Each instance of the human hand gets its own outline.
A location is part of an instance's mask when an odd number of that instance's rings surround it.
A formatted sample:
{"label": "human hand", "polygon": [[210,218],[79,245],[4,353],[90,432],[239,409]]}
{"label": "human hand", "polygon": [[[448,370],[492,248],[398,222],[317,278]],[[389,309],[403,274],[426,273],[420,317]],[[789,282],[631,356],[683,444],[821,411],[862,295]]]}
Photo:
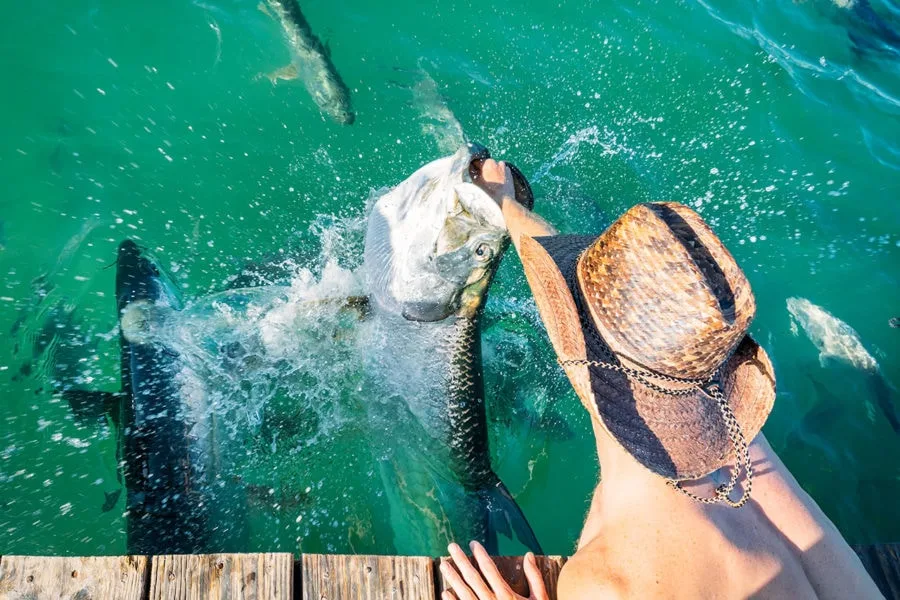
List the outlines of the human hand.
{"label": "human hand", "polygon": [[527,598],[515,593],[504,579],[495,564],[481,544],[473,541],[470,546],[478,566],[478,570],[473,566],[469,558],[457,544],[449,544],[448,549],[453,563],[443,562],[440,568],[444,577],[453,589],[442,592],[442,600],[549,600],[548,594],[534,555],[530,552],[524,557],[524,572],[529,586],[530,594]]}
{"label": "human hand", "polygon": [[489,158],[481,161],[474,161],[472,165],[472,181],[481,188],[502,207],[505,198],[510,199],[515,199],[515,188],[511,171],[503,161],[498,162]]}

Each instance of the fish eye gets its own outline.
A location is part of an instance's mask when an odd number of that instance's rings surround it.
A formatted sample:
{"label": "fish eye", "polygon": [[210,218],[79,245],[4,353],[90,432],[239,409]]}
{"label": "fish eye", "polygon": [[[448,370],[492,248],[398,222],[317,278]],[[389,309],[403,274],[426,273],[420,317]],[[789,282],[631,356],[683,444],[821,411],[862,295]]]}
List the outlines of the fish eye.
{"label": "fish eye", "polygon": [[480,260],[485,261],[490,259],[492,255],[492,251],[490,247],[487,243],[480,243],[475,250],[475,256]]}

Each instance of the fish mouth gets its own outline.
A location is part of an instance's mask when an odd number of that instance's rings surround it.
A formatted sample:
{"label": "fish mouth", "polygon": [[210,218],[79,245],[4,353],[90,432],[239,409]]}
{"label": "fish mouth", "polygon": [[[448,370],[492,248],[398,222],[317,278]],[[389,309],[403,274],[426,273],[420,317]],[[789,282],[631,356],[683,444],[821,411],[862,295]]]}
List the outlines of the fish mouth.
{"label": "fish mouth", "polygon": [[340,113],[337,117],[337,120],[343,125],[351,125],[355,122],[356,116],[354,112],[350,111]]}
{"label": "fish mouth", "polygon": [[490,152],[485,145],[475,142],[469,142],[467,145],[469,156],[468,175],[471,182],[477,182],[481,180],[482,168],[485,160],[491,158]]}
{"label": "fish mouth", "polygon": [[[534,195],[529,183],[519,168],[514,164],[510,162],[506,162],[507,167],[509,168],[512,176],[515,197],[516,201],[530,211],[534,206]],[[482,181],[482,170],[484,162],[491,157],[489,150],[482,144],[475,142],[471,142],[467,144],[470,155],[468,170],[468,174],[470,181],[480,186],[480,181]]]}
{"label": "fish mouth", "polygon": [[442,321],[456,312],[457,308],[456,303],[449,304],[437,302],[408,301],[401,304],[401,316],[408,321],[426,323]]}

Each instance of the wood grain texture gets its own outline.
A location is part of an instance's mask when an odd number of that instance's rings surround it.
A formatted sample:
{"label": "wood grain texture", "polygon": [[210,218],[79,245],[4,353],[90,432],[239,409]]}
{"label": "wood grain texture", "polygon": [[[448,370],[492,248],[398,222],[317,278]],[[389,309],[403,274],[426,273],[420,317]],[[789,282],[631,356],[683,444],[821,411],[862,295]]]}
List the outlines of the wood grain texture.
{"label": "wood grain texture", "polygon": [[900,600],[900,544],[875,544],[863,546],[854,546],[853,548],[859,556],[865,568],[888,600],[894,599]]}
{"label": "wood grain texture", "polygon": [[[512,557],[492,557],[500,572],[504,577],[514,592],[527,598],[529,594],[529,587],[526,580],[523,568],[524,557],[520,556]],[[553,600],[557,600],[557,581],[561,570],[566,558],[558,556],[536,556],[536,560],[546,586],[549,598]],[[438,569],[436,577],[439,593],[450,588]],[[440,562],[453,562],[447,557],[441,557]],[[473,565],[477,566],[473,558]]]}
{"label": "wood grain texture", "polygon": [[156,556],[152,558],[149,598],[153,600],[207,600],[293,600],[293,556],[287,553],[271,554],[249,554],[173,555]]}
{"label": "wood grain texture", "polygon": [[359,555],[351,556],[303,554],[302,559],[302,600],[435,600],[432,559],[424,557],[372,556]]}
{"label": "wood grain texture", "polygon": [[138,600],[142,598],[148,574],[148,558],[143,556],[109,557],[44,557],[4,556],[0,561],[0,600],[46,599],[97,600],[107,599]]}

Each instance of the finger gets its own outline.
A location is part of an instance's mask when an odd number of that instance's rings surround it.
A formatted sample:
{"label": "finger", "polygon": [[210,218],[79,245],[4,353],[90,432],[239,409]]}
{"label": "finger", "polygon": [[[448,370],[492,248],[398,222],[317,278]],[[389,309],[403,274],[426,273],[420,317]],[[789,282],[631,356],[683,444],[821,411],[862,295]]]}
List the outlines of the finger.
{"label": "finger", "polygon": [[497,166],[496,162],[492,159],[486,159],[481,166],[481,177],[486,181],[490,182],[494,182],[496,178],[497,174]]}
{"label": "finger", "polygon": [[495,169],[495,179],[497,183],[501,183],[505,181],[509,173],[508,167],[504,161],[497,161]]}
{"label": "finger", "polygon": [[493,560],[482,545],[475,540],[469,544],[481,572],[495,593],[503,591],[511,591],[507,583],[501,574]]}
{"label": "finger", "polygon": [[526,556],[524,562],[524,572],[529,586],[530,598],[534,600],[549,600],[549,598],[543,578],[533,553],[529,552]]}
{"label": "finger", "polygon": [[441,596],[441,600],[457,600],[457,598],[455,594],[451,591],[447,590],[443,592]]}
{"label": "finger", "polygon": [[456,567],[464,579],[475,593],[482,598],[487,598],[491,597],[491,592],[480,573],[474,567],[470,561],[468,556],[464,553],[460,546],[456,544],[449,544],[448,550]]}
{"label": "finger", "polygon": [[502,161],[498,163],[498,162],[492,159],[486,159],[482,165],[481,173],[484,180],[490,183],[503,183],[506,172],[506,165]]}
{"label": "finger", "polygon": [[453,591],[459,600],[477,600],[477,598],[450,562],[442,562],[440,568],[442,574],[444,578],[451,587]]}

